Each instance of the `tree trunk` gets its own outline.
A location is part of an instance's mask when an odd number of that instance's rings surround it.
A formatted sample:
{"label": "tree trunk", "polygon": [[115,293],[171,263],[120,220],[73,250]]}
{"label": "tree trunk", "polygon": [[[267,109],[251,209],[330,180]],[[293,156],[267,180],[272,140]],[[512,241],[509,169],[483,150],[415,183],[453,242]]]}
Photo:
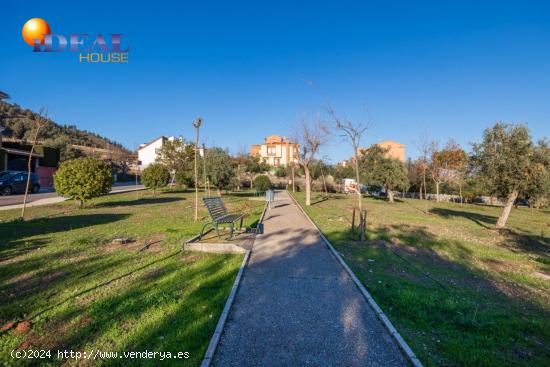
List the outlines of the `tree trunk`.
{"label": "tree trunk", "polygon": [[[355,157],[355,165],[356,181],[357,185],[358,205],[359,213],[362,213],[362,201],[361,186],[360,182],[359,165],[358,147],[354,147]],[[365,232],[363,227],[362,226],[360,233],[360,241],[364,241],[365,239]],[[366,222],[366,217],[365,220]]]}
{"label": "tree trunk", "polygon": [[35,148],[36,142],[40,128],[40,124],[38,124],[32,145],[28,160],[28,172],[27,176],[26,187],[24,195],[22,210],[20,218],[24,221],[24,216],[25,212],[28,193],[30,184],[32,167],[31,168],[32,162],[32,158]]}
{"label": "tree trunk", "polygon": [[463,204],[462,188],[462,187],[461,183],[460,185],[459,183],[459,189],[460,203],[461,207]]}
{"label": "tree trunk", "polygon": [[428,213],[427,193],[426,182],[426,172],[424,167],[423,174],[423,185],[424,193],[425,211],[426,216]]}
{"label": "tree trunk", "polygon": [[518,191],[514,190],[508,196],[506,203],[502,212],[497,222],[496,227],[497,228],[505,228],[510,212],[514,204],[514,203],[518,196]]}
{"label": "tree trunk", "polygon": [[388,199],[390,203],[394,203],[394,195],[392,191],[393,190],[386,189],[388,195]]}
{"label": "tree trunk", "polygon": [[311,204],[311,185],[309,167],[306,165],[304,165],[305,177],[305,181],[306,201],[306,206],[310,206]]}
{"label": "tree trunk", "polygon": [[293,192],[297,191],[295,189],[295,168],[293,164],[291,168],[292,184],[292,190]]}
{"label": "tree trunk", "polygon": [[326,181],[323,171],[321,171],[322,173],[322,178],[324,187],[325,195],[326,196],[328,196],[328,192],[327,188]]}
{"label": "tree trunk", "polygon": [[439,193],[440,182],[435,181],[437,182],[435,182],[436,186],[436,201],[439,202],[440,202],[440,198]]}

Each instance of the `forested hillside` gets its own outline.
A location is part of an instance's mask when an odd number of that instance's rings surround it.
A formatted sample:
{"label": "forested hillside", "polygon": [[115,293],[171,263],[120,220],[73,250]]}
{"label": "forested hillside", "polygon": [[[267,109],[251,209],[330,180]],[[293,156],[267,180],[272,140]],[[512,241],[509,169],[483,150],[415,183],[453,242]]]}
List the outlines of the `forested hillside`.
{"label": "forested hillside", "polygon": [[[128,156],[131,152],[119,143],[89,131],[79,129],[73,125],[63,125],[48,119],[47,124],[40,131],[38,139],[42,144],[60,149],[62,160],[70,159],[75,157],[94,154],[94,147],[105,156],[107,152],[115,157]],[[0,99],[0,126],[6,129],[1,133],[4,138],[9,138],[25,141],[30,141],[34,135],[36,113],[28,109],[25,109],[16,104],[10,104]]]}

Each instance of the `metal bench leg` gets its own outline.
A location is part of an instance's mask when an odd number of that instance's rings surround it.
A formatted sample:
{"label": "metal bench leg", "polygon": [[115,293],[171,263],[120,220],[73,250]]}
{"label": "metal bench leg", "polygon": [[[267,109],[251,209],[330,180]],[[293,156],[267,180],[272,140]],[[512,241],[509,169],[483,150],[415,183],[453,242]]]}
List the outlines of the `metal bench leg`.
{"label": "metal bench leg", "polygon": [[211,223],[207,223],[202,227],[199,237],[199,242],[202,238],[203,234],[205,228],[210,224],[213,224]]}
{"label": "metal bench leg", "polygon": [[230,234],[229,239],[232,239],[234,228],[234,222],[232,222],[231,225]]}
{"label": "metal bench leg", "polygon": [[243,229],[242,228],[243,221],[243,217],[241,217],[240,222],[239,230]]}

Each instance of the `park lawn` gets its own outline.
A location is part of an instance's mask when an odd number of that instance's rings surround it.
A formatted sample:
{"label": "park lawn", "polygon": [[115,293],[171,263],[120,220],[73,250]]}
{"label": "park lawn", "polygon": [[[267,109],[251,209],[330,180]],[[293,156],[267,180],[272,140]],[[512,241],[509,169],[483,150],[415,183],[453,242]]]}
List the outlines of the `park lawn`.
{"label": "park lawn", "polygon": [[[189,359],[164,360],[152,359],[85,361],[71,360],[69,364],[100,365],[145,365],[172,364],[199,365],[242,261],[242,256],[182,252],[182,241],[197,234],[207,218],[205,208],[200,208],[198,223],[193,223],[194,207],[194,193],[174,190],[160,193],[153,197],[149,191],[111,195],[92,200],[84,209],[78,209],[70,202],[27,209],[26,222],[16,221],[20,210],[0,211],[0,365],[24,365],[28,364],[61,365],[67,361],[56,359],[57,350],[87,351],[98,350],[108,352],[140,351],[189,352]],[[262,212],[263,203],[249,200],[245,193],[223,195],[229,211],[248,212],[244,225],[254,224]],[[29,361],[10,359],[11,349],[52,349],[52,359]],[[122,245],[112,243],[113,238],[127,237],[132,242]]]}
{"label": "park lawn", "polygon": [[304,193],[293,193],[294,196],[347,262],[425,365],[468,366],[550,366],[550,211],[513,208],[509,221],[509,230],[493,230],[501,208],[491,206],[428,202],[430,215],[423,214],[424,203],[413,199],[401,200],[393,204],[374,198],[363,198],[363,208],[367,210],[368,241],[360,243],[350,230],[354,197],[343,194],[331,194],[328,199],[313,193],[312,206],[306,208]]}

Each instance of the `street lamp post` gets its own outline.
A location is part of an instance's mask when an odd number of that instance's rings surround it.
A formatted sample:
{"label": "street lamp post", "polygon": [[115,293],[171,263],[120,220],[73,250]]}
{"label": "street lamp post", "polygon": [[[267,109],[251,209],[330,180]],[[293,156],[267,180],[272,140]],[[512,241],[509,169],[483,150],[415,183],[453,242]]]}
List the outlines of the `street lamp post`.
{"label": "street lamp post", "polygon": [[195,178],[195,210],[194,221],[196,222],[198,219],[198,176],[197,159],[199,139],[199,129],[202,123],[202,119],[199,117],[193,122],[193,126],[194,126],[196,131],[195,150],[194,164]]}

